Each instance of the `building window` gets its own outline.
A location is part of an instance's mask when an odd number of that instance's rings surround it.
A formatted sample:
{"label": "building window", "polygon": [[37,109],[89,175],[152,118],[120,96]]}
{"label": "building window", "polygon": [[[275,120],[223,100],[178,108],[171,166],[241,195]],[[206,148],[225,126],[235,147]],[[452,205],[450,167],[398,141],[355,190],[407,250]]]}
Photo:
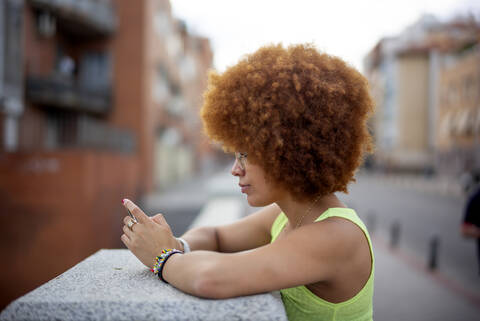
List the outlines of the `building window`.
{"label": "building window", "polygon": [[471,102],[472,102],[475,100],[477,92],[475,86],[476,84],[475,79],[473,75],[469,75],[465,80],[465,98]]}
{"label": "building window", "polygon": [[170,93],[169,84],[169,77],[166,68],[162,66],[158,66],[154,74],[153,97],[154,101],[158,103],[164,103],[168,98]]}
{"label": "building window", "polygon": [[452,130],[451,131],[452,123],[452,118],[451,113],[445,113],[443,117],[441,118],[439,130],[439,136],[442,138],[448,138],[451,136]]}
{"label": "building window", "polygon": [[42,11],[38,11],[36,15],[36,19],[37,31],[40,36],[47,38],[53,37],[55,35],[56,31],[56,18],[49,12],[45,10],[40,10]]}
{"label": "building window", "polygon": [[180,71],[180,75],[182,79],[184,82],[188,82],[195,78],[197,73],[195,61],[192,55],[187,54],[180,58],[179,67]]}
{"label": "building window", "polygon": [[47,113],[47,123],[46,148],[52,150],[70,148],[89,148],[127,152],[132,152],[135,148],[135,139],[131,132],[126,130],[113,127],[106,124],[102,121],[92,116],[82,113],[52,110]]}
{"label": "building window", "polygon": [[171,24],[169,16],[163,9],[158,9],[155,14],[154,17],[153,22],[154,24],[154,28],[158,35],[162,37],[165,37],[171,33]]}
{"label": "building window", "polygon": [[479,105],[476,109],[476,115],[474,125],[474,134],[475,132],[478,136],[480,133],[480,107]]}
{"label": "building window", "polygon": [[107,52],[86,52],[82,57],[80,62],[79,73],[79,84],[81,88],[95,89],[95,91],[101,91],[110,89],[111,79],[111,55]]}

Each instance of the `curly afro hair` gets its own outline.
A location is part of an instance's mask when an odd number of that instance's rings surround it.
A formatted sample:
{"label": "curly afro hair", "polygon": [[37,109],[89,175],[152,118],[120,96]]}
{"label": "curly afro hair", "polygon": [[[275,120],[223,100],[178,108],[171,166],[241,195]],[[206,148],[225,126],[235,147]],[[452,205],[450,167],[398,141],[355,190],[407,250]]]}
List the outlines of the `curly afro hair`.
{"label": "curly afro hair", "polygon": [[302,200],[339,191],[347,193],[347,185],[354,180],[355,171],[362,161],[365,153],[373,151],[372,140],[367,127],[367,121],[373,110],[373,102],[369,93],[367,80],[356,70],[337,57],[318,52],[313,45],[307,44],[294,45],[284,48],[281,44],[265,46],[246,56],[221,74],[210,72],[209,84],[204,96],[204,104],[201,109],[201,116],[206,134],[213,140],[220,143],[226,151],[248,152],[248,160],[260,165],[264,169],[267,178],[290,192],[293,197]]}

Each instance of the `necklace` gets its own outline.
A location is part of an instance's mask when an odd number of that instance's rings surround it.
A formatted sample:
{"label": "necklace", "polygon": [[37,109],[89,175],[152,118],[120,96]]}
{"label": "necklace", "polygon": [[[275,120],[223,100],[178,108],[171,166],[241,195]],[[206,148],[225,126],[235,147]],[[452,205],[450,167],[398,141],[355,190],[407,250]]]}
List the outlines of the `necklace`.
{"label": "necklace", "polygon": [[295,229],[299,227],[305,216],[311,211],[314,206],[318,201],[320,199],[320,195],[318,196],[317,196],[315,200],[314,200],[312,204],[307,210],[301,218],[299,222],[296,224]]}

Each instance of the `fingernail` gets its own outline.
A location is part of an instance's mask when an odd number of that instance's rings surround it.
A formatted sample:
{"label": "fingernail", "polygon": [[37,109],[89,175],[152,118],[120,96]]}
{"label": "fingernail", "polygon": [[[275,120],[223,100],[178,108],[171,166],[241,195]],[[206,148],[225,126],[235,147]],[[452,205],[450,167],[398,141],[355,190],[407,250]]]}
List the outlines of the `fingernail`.
{"label": "fingernail", "polygon": [[126,199],[123,199],[122,202],[123,205],[125,205]]}

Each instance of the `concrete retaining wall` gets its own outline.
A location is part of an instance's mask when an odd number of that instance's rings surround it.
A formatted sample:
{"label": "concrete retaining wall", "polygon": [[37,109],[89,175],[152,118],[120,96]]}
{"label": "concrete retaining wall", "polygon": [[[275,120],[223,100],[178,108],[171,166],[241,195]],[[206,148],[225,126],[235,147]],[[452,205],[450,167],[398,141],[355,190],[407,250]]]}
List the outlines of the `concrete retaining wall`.
{"label": "concrete retaining wall", "polygon": [[24,296],[11,303],[0,315],[0,320],[73,320],[77,321],[88,320],[199,320],[269,320],[288,321],[278,292],[221,300],[202,299],[184,293],[161,281],[152,273],[128,250],[100,250],[71,269]]}

